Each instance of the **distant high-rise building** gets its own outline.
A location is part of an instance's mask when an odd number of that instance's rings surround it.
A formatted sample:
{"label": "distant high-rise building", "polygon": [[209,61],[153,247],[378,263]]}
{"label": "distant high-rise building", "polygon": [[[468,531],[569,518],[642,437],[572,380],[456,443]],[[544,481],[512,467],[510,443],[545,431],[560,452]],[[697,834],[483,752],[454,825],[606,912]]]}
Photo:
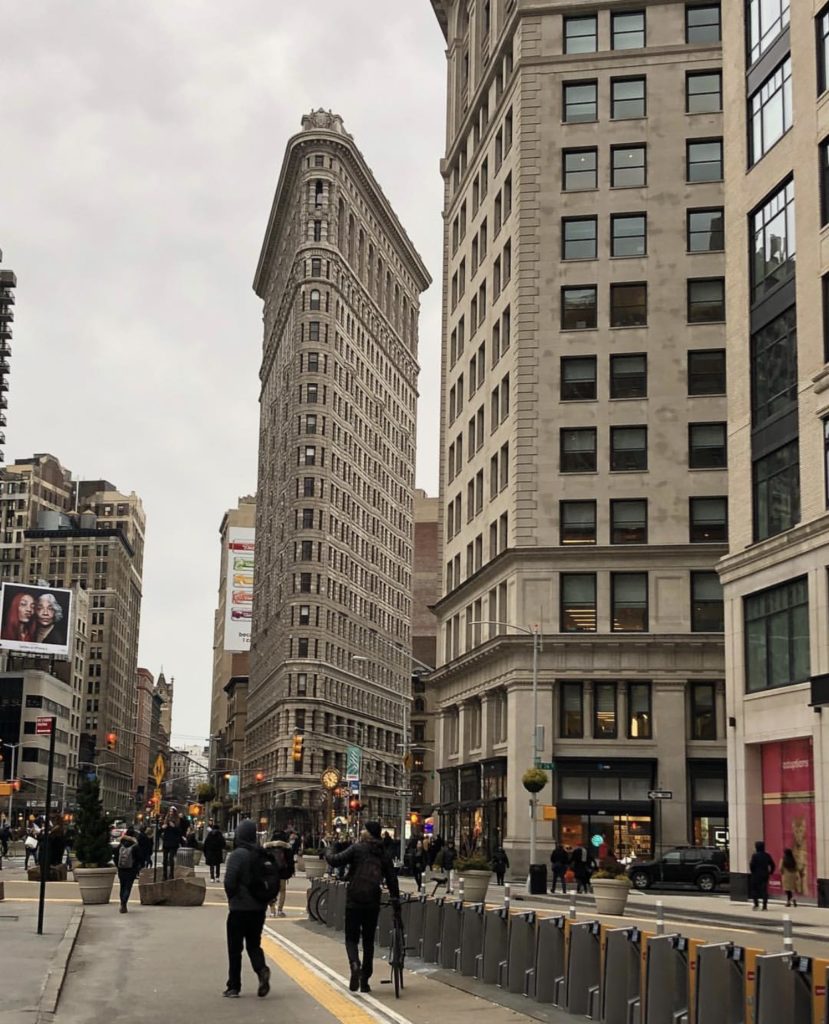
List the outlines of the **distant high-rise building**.
{"label": "distant high-rise building", "polygon": [[[7,395],[9,390],[10,360],[12,353],[11,343],[15,298],[14,290],[17,284],[16,276],[12,271],[0,269],[0,464],[4,461],[3,449],[5,444],[5,436],[4,429],[7,423],[6,413],[8,402]],[[3,257],[0,250],[0,263]]]}
{"label": "distant high-rise building", "polygon": [[166,749],[170,749],[172,732],[172,719],[174,692],[174,677],[168,683],[162,668],[156,680],[155,691],[160,699],[160,710],[159,727],[162,746]]}
{"label": "distant high-rise building", "polygon": [[411,803],[413,811],[429,814],[437,801],[434,740],[434,724],[435,710],[432,691],[424,676],[426,669],[436,665],[437,620],[431,608],[441,596],[440,530],[440,498],[428,496],[425,491],[419,489],[415,491],[414,516],[414,546],[412,641],[413,664],[412,673],[413,697],[410,722],[409,746],[411,757]]}
{"label": "distant high-rise building", "polygon": [[142,806],[152,795],[154,790],[151,773],[152,765],[158,752],[153,745],[152,729],[153,711],[153,694],[154,682],[152,673],[144,667],[138,667],[136,673],[136,694],[135,737],[133,751],[133,790],[136,800],[136,806]]}
{"label": "distant high-rise building", "polygon": [[729,506],[734,510],[728,555],[719,565],[725,599],[731,875],[731,898],[745,898],[747,865],[756,840],[761,839],[778,863],[783,849],[791,848],[802,873],[804,895],[829,906],[829,757],[829,716],[820,713],[829,703],[829,576],[829,244],[829,10],[825,3],[748,0],[723,4],[724,130],[725,140],[729,401]]}
{"label": "distant high-rise building", "polygon": [[431,282],[426,269],[339,115],[317,110],[302,118],[302,131],[289,140],[253,286],[265,305],[256,522],[256,567],[243,803],[255,813],[312,828],[320,795],[313,790],[324,767],[336,766],[345,774],[347,747],[359,749],[361,796],[367,812],[393,823],[400,817],[399,787],[404,709],[410,702],[413,512],[419,295]]}
{"label": "distant high-rise building", "polygon": [[[596,838],[627,854],[649,856],[663,844],[727,842],[722,594],[715,567],[726,549],[727,519],[722,83],[719,3],[643,0],[639,3],[431,0],[447,42],[448,80],[445,160],[441,474],[443,595],[437,604],[439,672],[430,680],[439,701],[440,831],[465,843],[504,844],[517,873],[527,870],[531,830],[522,775],[535,759],[556,765],[537,803],[556,806],[557,821],[536,821],[540,854],[557,836],[569,846],[586,845]],[[535,632],[543,636],[533,701],[533,649]],[[649,794],[660,785],[673,793],[660,812]]]}

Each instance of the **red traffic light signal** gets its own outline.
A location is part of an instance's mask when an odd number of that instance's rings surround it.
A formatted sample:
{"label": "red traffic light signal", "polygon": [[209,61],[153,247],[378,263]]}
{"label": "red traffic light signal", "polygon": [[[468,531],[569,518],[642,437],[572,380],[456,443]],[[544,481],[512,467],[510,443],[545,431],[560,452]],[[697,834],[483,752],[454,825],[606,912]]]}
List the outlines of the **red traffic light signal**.
{"label": "red traffic light signal", "polygon": [[262,771],[257,771],[255,774],[255,782],[258,784],[262,783],[265,779],[265,773]]}
{"label": "red traffic light signal", "polygon": [[117,734],[113,731],[107,733],[106,738],[106,744],[107,750],[111,751],[115,751],[117,744]]}

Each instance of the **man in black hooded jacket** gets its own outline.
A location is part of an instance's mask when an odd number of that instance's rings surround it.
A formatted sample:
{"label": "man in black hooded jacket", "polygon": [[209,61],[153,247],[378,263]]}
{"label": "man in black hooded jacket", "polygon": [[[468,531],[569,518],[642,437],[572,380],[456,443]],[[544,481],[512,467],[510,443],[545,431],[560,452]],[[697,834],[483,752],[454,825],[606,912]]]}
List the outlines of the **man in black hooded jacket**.
{"label": "man in black hooded jacket", "polygon": [[[380,882],[384,879],[393,901],[399,901],[399,884],[393,864],[382,842],[379,821],[367,822],[358,842],[339,853],[326,854],[327,862],[335,867],[349,866],[345,916],[345,942],[350,968],[350,991],[371,992],[369,982],[373,969],[374,940],[380,908],[381,890]],[[360,964],[359,943],[362,935],[363,959]]]}
{"label": "man in black hooded jacket", "polygon": [[235,848],[226,861],[224,888],[228,898],[227,939],[229,967],[227,985],[223,995],[232,998],[238,997],[241,989],[242,946],[246,947],[251,965],[259,980],[257,995],[263,997],[268,995],[270,975],[261,946],[261,938],[266,916],[267,897],[261,898],[256,885],[260,869],[259,862],[265,853],[258,847],[256,825],[252,820],[243,820],[235,831]]}

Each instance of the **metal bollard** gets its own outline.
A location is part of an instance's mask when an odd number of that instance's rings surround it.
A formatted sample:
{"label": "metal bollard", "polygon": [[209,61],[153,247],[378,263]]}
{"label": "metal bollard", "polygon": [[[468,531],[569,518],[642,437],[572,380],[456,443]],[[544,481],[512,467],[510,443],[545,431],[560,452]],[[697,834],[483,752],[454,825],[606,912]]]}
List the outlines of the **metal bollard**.
{"label": "metal bollard", "polygon": [[656,935],[663,935],[665,931],[664,906],[662,900],[656,900]]}
{"label": "metal bollard", "polygon": [[784,953],[794,953],[791,915],[785,914],[783,916],[783,949]]}
{"label": "metal bollard", "polygon": [[504,887],[504,891],[503,904],[504,908],[508,913],[511,899],[511,887],[510,883],[505,883]]}
{"label": "metal bollard", "polygon": [[576,903],[574,899],[571,899],[569,911],[569,920],[576,920]]}
{"label": "metal bollard", "polygon": [[463,903],[464,901],[464,880],[462,875],[459,880],[458,889],[460,902]]}

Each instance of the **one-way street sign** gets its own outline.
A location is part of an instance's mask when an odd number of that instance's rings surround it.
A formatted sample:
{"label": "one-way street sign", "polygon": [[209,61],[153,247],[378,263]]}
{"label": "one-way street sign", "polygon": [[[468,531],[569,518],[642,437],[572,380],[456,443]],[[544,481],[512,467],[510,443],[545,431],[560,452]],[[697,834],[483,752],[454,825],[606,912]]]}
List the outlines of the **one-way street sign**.
{"label": "one-way street sign", "polygon": [[648,792],[648,800],[668,800],[672,799],[672,791],[664,790],[652,790]]}

